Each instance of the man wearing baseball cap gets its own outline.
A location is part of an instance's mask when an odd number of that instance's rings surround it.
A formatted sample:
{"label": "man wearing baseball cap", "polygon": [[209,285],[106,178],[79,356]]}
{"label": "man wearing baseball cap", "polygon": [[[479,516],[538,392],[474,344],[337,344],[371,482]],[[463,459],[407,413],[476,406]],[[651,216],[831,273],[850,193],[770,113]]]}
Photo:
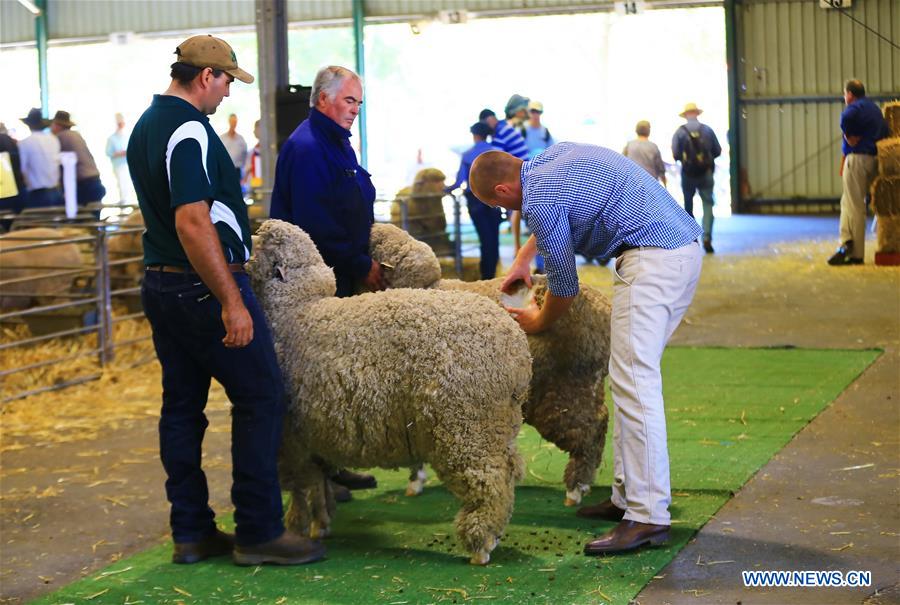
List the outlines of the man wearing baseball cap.
{"label": "man wearing baseball cap", "polygon": [[[210,126],[207,116],[215,112],[235,78],[250,84],[254,78],[239,67],[234,53],[226,41],[207,35],[191,37],[177,47],[168,90],[154,99],[137,123],[128,142],[127,161],[145,223],[143,241],[145,272],[141,296],[162,370],[163,398],[159,427],[161,460],[167,475],[166,492],[171,505],[170,522],[174,543],[173,562],[185,564],[229,553],[238,565],[309,563],[324,557],[325,546],[284,529],[277,460],[284,409],[284,390],[270,332],[243,267],[251,252],[250,226],[237,172],[221,140]],[[203,436],[208,423],[204,411],[212,377],[223,385],[232,404],[232,449],[235,537],[219,530],[208,502],[207,481],[201,466]]]}
{"label": "man wearing baseball cap", "polygon": [[465,183],[467,187],[464,191],[468,212],[479,238],[480,248],[480,272],[482,280],[494,279],[496,272],[499,257],[499,227],[502,220],[500,209],[488,206],[479,200],[468,187],[469,172],[472,164],[478,156],[495,148],[485,140],[492,134],[492,130],[485,122],[480,121],[473,124],[469,129],[473,139],[473,146],[463,153],[455,182],[447,188],[448,193],[460,187]]}

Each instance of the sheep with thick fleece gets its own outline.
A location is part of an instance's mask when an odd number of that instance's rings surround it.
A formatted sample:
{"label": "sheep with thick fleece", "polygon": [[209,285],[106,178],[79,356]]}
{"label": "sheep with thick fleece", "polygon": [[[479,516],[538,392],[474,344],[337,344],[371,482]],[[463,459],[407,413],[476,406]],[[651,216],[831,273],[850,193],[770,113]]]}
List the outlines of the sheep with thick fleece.
{"label": "sheep with thick fleece", "polygon": [[289,398],[280,459],[282,486],[293,494],[286,520],[290,527],[313,536],[327,535],[335,503],[319,463],[337,467],[372,467],[397,468],[429,462],[448,488],[462,503],[456,522],[458,536],[474,563],[485,564],[503,532],[513,510],[515,480],[521,479],[523,464],[515,443],[531,376],[531,360],[525,336],[507,313],[483,297],[467,293],[426,290],[395,290],[336,299],[334,273],[323,261],[311,239],[301,229],[286,222],[270,220],[264,223],[255,237],[255,253],[248,266],[253,286],[270,325]]}
{"label": "sheep with thick fleece", "polygon": [[[566,506],[579,504],[592,485],[602,456],[608,425],[608,410],[605,404],[604,384],[608,369],[610,345],[610,305],[605,296],[592,288],[582,286],[571,307],[548,331],[527,337],[533,360],[533,374],[529,398],[523,408],[524,421],[535,427],[542,436],[570,455],[564,475]],[[501,279],[471,282],[440,279],[440,265],[429,247],[395,226],[379,224],[373,227],[370,242],[370,252],[374,260],[392,265],[388,278],[391,287],[418,288],[473,292],[489,298],[499,305]],[[406,493],[413,495],[421,491],[425,480],[423,472],[414,470]],[[536,276],[532,294],[540,305],[547,286],[543,277]]]}

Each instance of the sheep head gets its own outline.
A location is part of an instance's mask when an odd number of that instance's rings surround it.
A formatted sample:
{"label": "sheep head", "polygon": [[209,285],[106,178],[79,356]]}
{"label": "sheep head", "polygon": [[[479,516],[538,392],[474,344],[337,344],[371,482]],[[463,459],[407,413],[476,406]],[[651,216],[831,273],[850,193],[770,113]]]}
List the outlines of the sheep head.
{"label": "sheep head", "polygon": [[283,221],[271,219],[264,222],[254,237],[254,254],[247,266],[254,290],[265,306],[268,301],[283,301],[293,303],[307,302],[335,295],[336,285],[333,271],[326,265],[311,238],[299,227]]}
{"label": "sheep head", "polygon": [[387,265],[386,276],[391,288],[433,288],[441,278],[441,267],[433,249],[425,243],[414,238],[408,233],[393,225],[387,224],[374,224],[370,233],[370,255],[377,262]]}

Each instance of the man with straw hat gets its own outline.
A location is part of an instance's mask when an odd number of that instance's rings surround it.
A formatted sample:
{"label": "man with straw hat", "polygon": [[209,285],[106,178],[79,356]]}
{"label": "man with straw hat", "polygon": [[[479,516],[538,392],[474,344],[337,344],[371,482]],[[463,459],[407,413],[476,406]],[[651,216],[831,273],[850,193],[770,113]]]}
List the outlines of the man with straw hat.
{"label": "man with straw hat", "polygon": [[77,162],[75,167],[76,173],[76,198],[79,206],[83,206],[93,202],[100,202],[107,192],[100,179],[100,173],[84,139],[79,132],[72,130],[75,125],[68,111],[57,111],[50,125],[52,131],[60,142],[61,151],[70,151],[76,154]]}
{"label": "man with straw hat", "polygon": [[27,200],[24,207],[31,208],[62,206],[64,202],[59,186],[60,176],[60,143],[58,139],[45,131],[50,121],[44,118],[40,108],[32,108],[26,117],[20,119],[31,129],[31,135],[19,143],[20,166],[27,188]]}
{"label": "man with straw hat", "polygon": [[[143,308],[151,324],[155,348],[162,368],[163,398],[159,427],[161,460],[167,475],[166,492],[171,505],[170,523],[175,544],[172,562],[187,564],[230,553],[237,565],[309,563],[324,557],[324,545],[285,529],[277,467],[285,394],[272,338],[243,266],[249,258],[252,244],[247,210],[241,192],[239,176],[226,149],[206,118],[216,111],[235,78],[250,84],[254,78],[238,66],[236,55],[225,41],[205,34],[183,41],[177,48],[168,89],[154,99],[135,126],[128,144],[127,159],[146,227],[143,239],[145,274],[142,289]],[[212,377],[223,385],[232,404],[232,499],[235,509],[236,536],[218,530],[208,499],[207,481],[201,466],[203,436],[208,423],[204,411]]]}
{"label": "man with straw hat", "polygon": [[714,169],[714,160],[721,155],[721,147],[713,130],[698,119],[703,110],[694,103],[687,103],[680,115],[687,122],[677,129],[672,139],[672,151],[674,159],[681,162],[682,170],[682,190],[684,197],[684,208],[693,217],[693,194],[699,192],[703,207],[702,225],[703,229],[703,248],[708,253],[714,253],[712,244]]}

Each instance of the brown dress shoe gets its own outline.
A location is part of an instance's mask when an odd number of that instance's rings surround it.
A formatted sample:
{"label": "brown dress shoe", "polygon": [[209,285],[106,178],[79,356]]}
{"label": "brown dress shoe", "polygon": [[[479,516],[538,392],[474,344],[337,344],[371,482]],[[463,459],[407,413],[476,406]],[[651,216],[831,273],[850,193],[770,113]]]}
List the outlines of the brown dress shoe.
{"label": "brown dress shoe", "polygon": [[329,478],[330,480],[351,490],[369,489],[377,487],[377,481],[374,475],[358,473],[345,469],[341,469],[338,473]]}
{"label": "brown dress shoe", "polygon": [[290,565],[296,565],[309,563],[323,559],[327,550],[321,542],[304,537],[289,530],[285,530],[281,536],[268,542],[252,546],[245,546],[235,545],[233,553],[233,560],[236,565],[244,566],[265,564]]}
{"label": "brown dress shoe", "polygon": [[646,544],[659,545],[668,541],[670,526],[647,524],[623,519],[614,529],[597,539],[588,543],[584,548],[584,554],[589,555],[611,554],[633,550]]}
{"label": "brown dress shoe", "polygon": [[217,530],[199,542],[193,542],[175,543],[172,559],[173,563],[180,564],[192,564],[212,557],[225,555],[231,553],[234,546],[234,535]]}
{"label": "brown dress shoe", "polygon": [[610,498],[598,504],[581,507],[576,513],[577,516],[591,519],[598,519],[617,522],[622,520],[626,511],[613,504]]}

